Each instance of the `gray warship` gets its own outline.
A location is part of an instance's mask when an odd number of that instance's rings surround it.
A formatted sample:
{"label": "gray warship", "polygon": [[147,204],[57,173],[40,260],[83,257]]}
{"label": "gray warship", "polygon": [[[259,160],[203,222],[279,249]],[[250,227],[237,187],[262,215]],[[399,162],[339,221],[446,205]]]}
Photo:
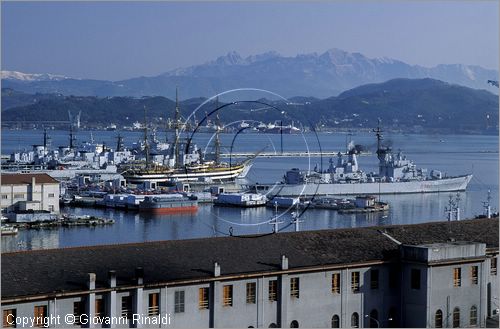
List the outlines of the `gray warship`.
{"label": "gray warship", "polygon": [[343,156],[339,151],[336,161],[331,157],[328,169],[323,171],[316,169],[308,172],[295,168],[287,171],[282,182],[274,184],[254,184],[251,189],[259,193],[265,194],[269,197],[280,196],[295,197],[300,196],[347,195],[376,194],[396,194],[464,191],[472,178],[472,173],[458,176],[446,176],[437,170],[433,170],[428,173],[426,169],[419,168],[401,152],[394,153],[390,147],[382,146],[382,131],[379,125],[374,131],[377,138],[377,155],[379,162],[379,173],[366,173],[359,169],[356,149],[351,145],[347,154]]}

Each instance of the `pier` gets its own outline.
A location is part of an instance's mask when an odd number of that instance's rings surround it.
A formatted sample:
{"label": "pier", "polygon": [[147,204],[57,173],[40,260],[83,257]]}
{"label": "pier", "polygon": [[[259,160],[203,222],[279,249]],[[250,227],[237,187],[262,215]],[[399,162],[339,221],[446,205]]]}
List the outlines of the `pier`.
{"label": "pier", "polygon": [[[287,152],[262,152],[257,154],[250,152],[242,152],[222,153],[219,155],[223,158],[228,158],[233,157],[231,158],[258,157],[264,158],[281,157],[287,157],[291,158],[300,157],[331,157],[336,156],[340,151],[316,152],[302,152],[291,151]],[[373,154],[370,152],[362,152],[357,155],[360,156],[367,156]],[[343,156],[348,154],[344,152],[340,152]]]}

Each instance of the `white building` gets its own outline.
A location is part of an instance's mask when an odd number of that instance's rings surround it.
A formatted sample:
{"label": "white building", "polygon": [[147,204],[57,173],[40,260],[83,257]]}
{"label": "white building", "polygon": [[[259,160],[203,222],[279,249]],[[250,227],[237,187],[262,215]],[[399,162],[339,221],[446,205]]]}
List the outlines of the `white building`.
{"label": "white building", "polygon": [[1,208],[2,212],[15,212],[31,210],[39,211],[42,210],[57,214],[59,213],[59,194],[60,196],[59,182],[47,174],[16,174],[1,174]]}

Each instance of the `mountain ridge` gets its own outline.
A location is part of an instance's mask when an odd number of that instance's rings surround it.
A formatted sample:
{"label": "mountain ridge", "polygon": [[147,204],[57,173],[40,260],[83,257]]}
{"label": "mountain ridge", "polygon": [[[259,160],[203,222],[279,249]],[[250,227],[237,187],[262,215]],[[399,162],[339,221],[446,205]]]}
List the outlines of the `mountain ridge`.
{"label": "mountain ridge", "polygon": [[477,65],[451,64],[440,64],[433,67],[426,67],[418,65],[411,65],[399,60],[387,57],[369,58],[358,52],[348,52],[334,47],[322,53],[299,54],[295,56],[283,56],[274,51],[243,57],[235,50],[205,63],[172,70],[153,76],[144,76],[115,81],[88,79],[79,79],[67,77],[40,80],[43,75],[39,75],[38,80],[23,79],[5,78],[2,70],[2,86],[29,93],[60,93],[65,95],[86,96],[157,96],[174,97],[176,87],[181,88],[183,99],[201,96],[210,97],[223,91],[244,87],[249,87],[273,91],[285,97],[290,97],[298,95],[324,98],[337,95],[346,90],[369,83],[378,83],[397,78],[432,78],[477,89],[484,89],[498,94],[498,89],[488,85],[487,80],[498,80],[498,71],[484,68]]}
{"label": "mountain ridge", "polygon": [[[405,131],[419,131],[477,133],[498,133],[498,96],[484,90],[477,90],[432,79],[393,79],[383,83],[363,85],[344,92],[338,96],[321,99],[299,96],[291,97],[288,101],[262,100],[270,105],[269,109],[258,104],[259,111],[254,110],[257,104],[247,103],[238,103],[227,107],[219,114],[224,123],[242,120],[269,122],[285,120],[284,124],[289,124],[293,121],[301,123],[311,129],[322,129],[326,127],[333,129],[366,129],[374,127],[380,117],[387,128]],[[132,98],[134,97],[118,97],[68,96],[39,94],[35,97],[3,88],[2,93],[2,117],[4,122],[9,122],[14,125],[52,120],[67,118],[68,109],[73,113],[82,112],[81,121],[90,127],[106,127],[110,122],[123,126],[129,126],[136,121],[143,122],[143,106],[147,107],[150,121],[163,127],[166,120],[173,118],[176,102],[163,96]],[[180,102],[181,113],[185,118],[207,98],[191,98]],[[214,109],[215,103],[211,101],[196,114],[199,119]],[[17,105],[4,110],[4,102]]]}

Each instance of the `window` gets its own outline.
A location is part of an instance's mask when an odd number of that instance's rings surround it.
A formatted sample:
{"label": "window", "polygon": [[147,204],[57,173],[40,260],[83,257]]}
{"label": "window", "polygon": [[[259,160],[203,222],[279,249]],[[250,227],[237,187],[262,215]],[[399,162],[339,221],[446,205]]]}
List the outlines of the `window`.
{"label": "window", "polygon": [[360,284],[359,280],[360,276],[360,272],[352,272],[351,275],[351,288],[353,293],[355,293],[359,292]]}
{"label": "window", "polygon": [[8,199],[8,195],[7,194],[3,194],[2,193],[1,198],[4,200]]}
{"label": "window", "polygon": [[440,309],[436,311],[435,316],[435,327],[438,328],[442,328],[443,326],[443,314],[441,310]]}
{"label": "window", "polygon": [[48,205],[48,209],[50,212],[54,212],[54,205]]}
{"label": "window", "polygon": [[223,288],[223,306],[229,306],[229,307],[233,306],[233,286],[231,285],[224,285]]}
{"label": "window", "polygon": [[414,289],[419,290],[420,288],[420,269],[411,269],[411,289]]}
{"label": "window", "polygon": [[47,307],[45,306],[35,306],[34,308],[35,326],[40,327],[44,327],[44,321],[47,316]]}
{"label": "window", "polygon": [[175,305],[174,310],[175,313],[184,313],[185,307],[185,294],[184,290],[179,290],[181,291],[175,291],[174,298]]}
{"label": "window", "polygon": [[269,301],[274,302],[272,301],[277,301],[277,280],[270,280],[269,283],[269,296],[268,294]]}
{"label": "window", "polygon": [[357,314],[356,312],[352,314],[351,319],[351,327],[354,328],[358,328],[359,326],[359,317],[358,312]]}
{"label": "window", "polygon": [[491,258],[490,269],[490,274],[493,275],[497,275],[497,259],[498,258],[495,257]]}
{"label": "window", "polygon": [[471,273],[470,271],[471,279],[471,283],[477,285],[478,283],[478,266],[471,266]]}
{"label": "window", "polygon": [[14,199],[23,199],[24,198],[24,194],[14,194]]}
{"label": "window", "polygon": [[16,310],[14,309],[5,309],[7,310],[3,310],[3,328],[14,327],[15,327]]}
{"label": "window", "polygon": [[377,328],[379,327],[378,316],[378,311],[375,309],[373,309],[370,313],[369,320],[370,318],[369,324],[370,328]]}
{"label": "window", "polygon": [[54,198],[55,196],[55,194],[53,193],[49,193],[48,196],[50,198]]}
{"label": "window", "polygon": [[341,289],[340,280],[340,273],[336,273],[332,274],[332,293],[336,294],[340,294]]}
{"label": "window", "polygon": [[121,301],[121,317],[124,317],[129,319],[132,318],[132,300],[131,296],[122,296]]}
{"label": "window", "polygon": [[209,307],[209,288],[207,287],[202,287],[204,288],[199,288],[199,309],[208,309]]}
{"label": "window", "polygon": [[290,283],[290,296],[295,298],[299,298],[300,283],[299,278],[291,278]]}
{"label": "window", "polygon": [[293,320],[290,324],[290,328],[299,328],[299,324],[297,320]]}
{"label": "window", "polygon": [[73,315],[75,320],[75,324],[78,325],[80,325],[80,317],[83,313],[84,315],[84,305],[82,301],[77,301],[73,303]]}
{"label": "window", "polygon": [[378,289],[379,287],[379,270],[375,269],[374,269],[370,271],[370,285],[371,289]]}
{"label": "window", "polygon": [[453,271],[453,286],[456,287],[460,287],[461,285],[461,268],[454,268]]}
{"label": "window", "polygon": [[246,283],[246,303],[251,304],[255,304],[256,302],[256,282]]}
{"label": "window", "polygon": [[455,328],[460,327],[460,311],[458,307],[455,307],[453,311],[453,327]]}
{"label": "window", "polygon": [[102,299],[96,299],[95,302],[95,317],[99,317],[104,316],[104,303]]}
{"label": "window", "polygon": [[154,316],[159,315],[159,293],[152,293],[150,294],[149,295],[148,314],[148,316]]}
{"label": "window", "polygon": [[334,328],[340,328],[340,320],[338,315],[334,315],[332,318],[331,323],[331,327]]}
{"label": "window", "polygon": [[470,326],[477,326],[477,308],[476,306],[472,306],[470,310]]}

